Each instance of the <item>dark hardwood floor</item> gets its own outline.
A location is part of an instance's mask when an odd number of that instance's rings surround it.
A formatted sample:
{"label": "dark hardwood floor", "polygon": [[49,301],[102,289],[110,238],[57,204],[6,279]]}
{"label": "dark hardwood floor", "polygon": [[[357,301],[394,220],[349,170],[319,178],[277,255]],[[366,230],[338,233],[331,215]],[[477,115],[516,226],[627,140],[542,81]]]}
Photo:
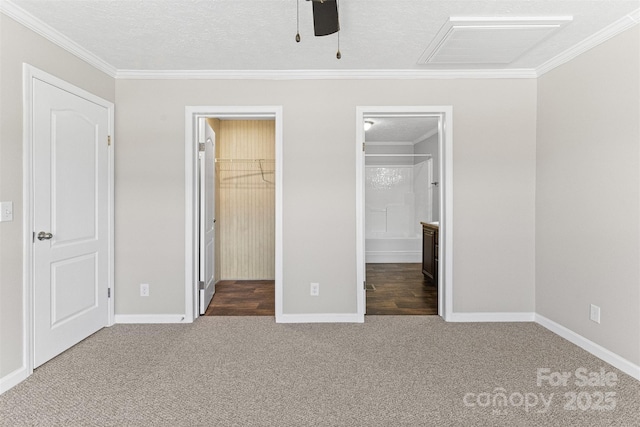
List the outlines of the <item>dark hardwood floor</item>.
{"label": "dark hardwood floor", "polygon": [[370,315],[437,315],[438,302],[437,287],[424,279],[421,264],[396,263],[390,264],[367,264],[366,280],[367,284],[366,301],[366,313]]}
{"label": "dark hardwood floor", "polygon": [[[421,268],[421,264],[397,264],[367,264],[367,272],[366,313],[370,315],[437,315],[437,288],[425,280]],[[227,280],[216,283],[216,291],[212,300],[204,316],[275,316],[275,288],[273,280],[248,281],[242,280]]]}
{"label": "dark hardwood floor", "polygon": [[227,280],[216,283],[216,291],[210,304],[205,312],[205,316],[275,316],[275,288],[273,280],[250,281],[238,280]]}

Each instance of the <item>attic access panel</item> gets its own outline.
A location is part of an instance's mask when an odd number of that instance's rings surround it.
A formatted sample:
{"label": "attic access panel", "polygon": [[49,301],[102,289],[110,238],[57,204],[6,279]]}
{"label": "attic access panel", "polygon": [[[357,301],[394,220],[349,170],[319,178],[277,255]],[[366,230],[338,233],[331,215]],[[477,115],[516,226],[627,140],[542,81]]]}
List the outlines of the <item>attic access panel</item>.
{"label": "attic access panel", "polygon": [[560,17],[514,18],[495,17],[491,18],[467,17],[452,17],[444,25],[419,59],[417,64],[509,64],[551,36],[572,20],[570,15]]}

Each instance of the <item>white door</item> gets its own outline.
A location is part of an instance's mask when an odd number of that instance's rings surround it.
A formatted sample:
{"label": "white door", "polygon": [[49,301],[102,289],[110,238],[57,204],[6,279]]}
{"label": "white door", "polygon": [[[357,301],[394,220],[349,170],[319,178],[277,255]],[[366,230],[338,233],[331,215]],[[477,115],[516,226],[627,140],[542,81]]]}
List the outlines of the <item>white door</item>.
{"label": "white door", "polygon": [[108,108],[37,79],[33,83],[32,135],[33,159],[33,221],[34,227],[33,252],[34,302],[34,367],[39,366],[108,324],[109,248],[109,169],[108,140],[110,113]]}
{"label": "white door", "polygon": [[200,315],[204,314],[212,299],[215,292],[215,179],[215,133],[202,117],[199,129],[199,139],[201,148],[199,152],[200,196],[200,222],[199,227],[200,231],[199,264],[199,306]]}

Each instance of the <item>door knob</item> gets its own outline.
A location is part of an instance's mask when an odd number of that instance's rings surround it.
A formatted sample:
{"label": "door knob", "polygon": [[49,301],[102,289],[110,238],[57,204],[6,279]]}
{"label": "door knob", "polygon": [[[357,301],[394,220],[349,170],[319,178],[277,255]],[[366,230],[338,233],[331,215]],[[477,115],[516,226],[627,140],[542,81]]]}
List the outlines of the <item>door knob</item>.
{"label": "door knob", "polygon": [[52,233],[49,233],[42,231],[40,232],[39,232],[37,236],[38,240],[48,240],[52,238],[53,237]]}

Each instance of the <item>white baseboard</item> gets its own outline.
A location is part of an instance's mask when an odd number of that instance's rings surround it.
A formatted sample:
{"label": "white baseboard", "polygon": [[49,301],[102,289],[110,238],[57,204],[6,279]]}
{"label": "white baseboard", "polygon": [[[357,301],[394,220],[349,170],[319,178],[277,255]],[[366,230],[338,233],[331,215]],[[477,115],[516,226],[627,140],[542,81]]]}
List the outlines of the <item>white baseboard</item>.
{"label": "white baseboard", "polygon": [[408,251],[405,252],[401,251],[367,251],[365,257],[365,263],[422,263],[422,252]]}
{"label": "white baseboard", "polygon": [[183,314],[140,314],[136,315],[115,315],[115,323],[130,324],[149,324],[172,323],[192,323],[186,320],[186,316]]}
{"label": "white baseboard", "polygon": [[4,393],[29,377],[30,373],[26,367],[22,367],[1,378],[0,379],[0,394]]}
{"label": "white baseboard", "polygon": [[535,322],[546,328],[556,334],[578,346],[634,378],[640,381],[640,366],[635,364],[592,341],[557,323],[541,315],[535,314]]}
{"label": "white baseboard", "polygon": [[364,323],[364,316],[361,316],[356,313],[337,314],[329,313],[328,314],[322,313],[317,314],[283,314],[279,316],[276,316],[276,323]]}
{"label": "white baseboard", "polygon": [[446,321],[451,322],[533,322],[535,319],[535,313],[531,312],[484,312],[458,313],[454,312],[447,316]]}

